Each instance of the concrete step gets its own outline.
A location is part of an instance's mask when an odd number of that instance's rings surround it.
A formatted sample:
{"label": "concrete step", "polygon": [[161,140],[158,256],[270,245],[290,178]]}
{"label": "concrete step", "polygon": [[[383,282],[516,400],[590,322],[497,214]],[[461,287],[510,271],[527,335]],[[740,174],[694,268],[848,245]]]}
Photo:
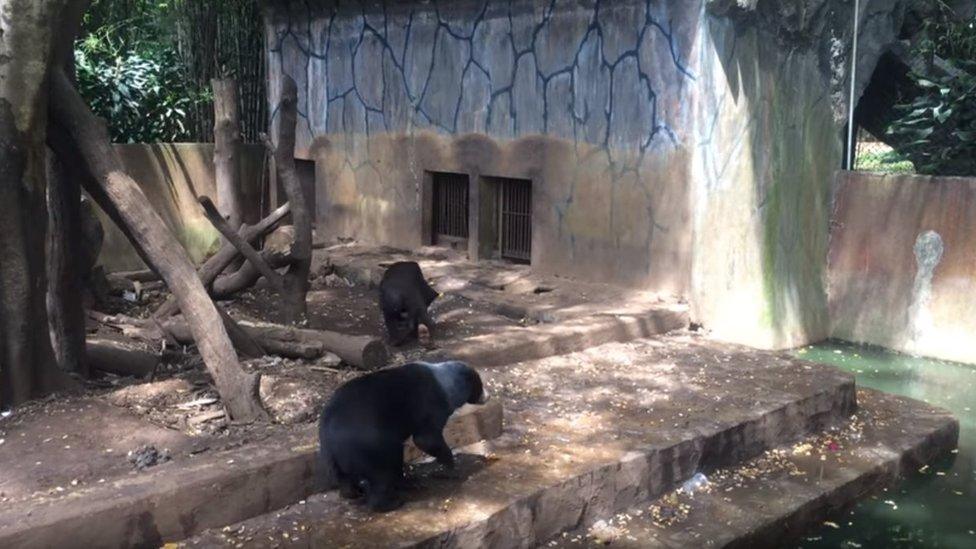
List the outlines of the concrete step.
{"label": "concrete step", "polygon": [[854,378],[835,369],[793,359],[785,355],[747,351],[686,336],[610,344],[580,352],[486,370],[490,390],[503,401],[507,413],[505,434],[493,441],[466,448],[459,455],[460,479],[442,478],[432,462],[414,466],[409,476],[416,484],[404,495],[408,503],[400,510],[385,515],[372,514],[356,503],[340,500],[336,493],[313,495],[303,503],[185,540],[188,547],[244,546],[347,547],[428,546],[451,547],[529,547],[666,493],[695,473],[741,462],[772,448],[848,420],[856,409]]}
{"label": "concrete step", "polygon": [[[492,262],[469,262],[447,253],[447,257],[427,255],[378,247],[352,246],[320,253],[318,260],[327,262],[337,275],[357,285],[377,287],[388,264],[406,259],[419,262],[426,276],[437,290],[458,296],[493,314],[518,321],[527,320],[528,325],[511,326],[456,341],[437,341],[444,346],[427,356],[463,360],[477,367],[498,366],[580,351],[599,345],[645,338],[687,328],[690,324],[687,304],[664,301],[655,293],[595,283],[535,275],[528,267]],[[536,293],[535,288],[545,288],[546,292]]]}
{"label": "concrete step", "polygon": [[775,449],[743,464],[715,471],[700,491],[675,490],[650,504],[631,509],[584,529],[558,536],[543,546],[558,548],[603,547],[608,543],[614,548],[671,548],[694,547],[759,548],[789,546],[812,527],[818,527],[833,514],[865,496],[878,493],[956,448],[960,424],[948,411],[906,398],[863,389],[858,392],[859,410],[853,419],[841,428],[810,437],[796,444]]}
{"label": "concrete step", "polygon": [[[189,462],[162,464],[140,474],[122,477],[71,492],[68,496],[44,501],[35,499],[27,503],[0,509],[0,548],[90,547],[157,547],[167,540],[179,540],[207,529],[237,522],[298,502],[314,491],[314,465],[317,448],[317,428],[310,425],[296,434],[274,437],[236,449],[208,454]],[[464,446],[501,435],[503,407],[498,399],[483,406],[466,406],[453,415],[445,429],[445,438],[452,447]],[[416,460],[423,454],[409,443],[405,450],[407,460]]]}

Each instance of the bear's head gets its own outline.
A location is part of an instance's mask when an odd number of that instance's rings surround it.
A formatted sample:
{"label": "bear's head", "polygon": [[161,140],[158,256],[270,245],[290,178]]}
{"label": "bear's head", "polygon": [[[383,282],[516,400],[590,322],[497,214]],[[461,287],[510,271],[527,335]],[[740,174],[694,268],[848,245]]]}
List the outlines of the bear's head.
{"label": "bear's head", "polygon": [[466,404],[484,404],[490,399],[478,372],[461,361],[449,361],[434,364],[429,364],[439,383],[444,390],[452,406],[456,409]]}

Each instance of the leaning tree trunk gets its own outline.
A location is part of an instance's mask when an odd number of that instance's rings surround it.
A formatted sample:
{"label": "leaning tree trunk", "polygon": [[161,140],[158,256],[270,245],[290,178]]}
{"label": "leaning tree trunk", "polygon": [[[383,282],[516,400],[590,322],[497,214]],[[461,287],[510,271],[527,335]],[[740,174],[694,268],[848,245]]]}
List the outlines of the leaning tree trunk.
{"label": "leaning tree trunk", "polygon": [[284,278],[283,299],[283,308],[286,321],[292,323],[298,322],[306,313],[306,295],[308,290],[312,253],[312,231],[310,210],[308,205],[296,171],[294,155],[296,136],[297,110],[297,86],[292,78],[286,75],[282,79],[281,99],[278,108],[278,118],[277,137],[274,149],[276,170],[291,204],[292,218],[295,231],[295,238],[291,253],[292,259]]}
{"label": "leaning tree trunk", "polygon": [[52,356],[46,316],[45,236],[47,214],[46,201],[45,138],[47,98],[45,79],[52,57],[52,45],[59,16],[65,5],[65,0],[4,0],[0,5],[0,147],[0,409],[23,403],[33,395],[57,388],[66,378],[58,373]]}
{"label": "leaning tree trunk", "polygon": [[134,180],[125,173],[120,158],[110,142],[105,124],[92,114],[63,71],[59,69],[52,71],[50,78],[51,95],[50,112],[54,126],[69,137],[72,146],[79,151],[85,165],[76,167],[85,169],[93,178],[84,180],[86,184],[96,185],[88,191],[106,209],[115,210],[127,228],[136,248],[142,250],[142,255],[165,282],[175,297],[189,324],[203,359],[230,414],[235,419],[245,421],[267,417],[258,399],[258,376],[248,374],[242,370],[219,313],[199,279],[189,258]]}
{"label": "leaning tree trunk", "polygon": [[241,141],[239,123],[237,82],[234,78],[212,79],[214,99],[214,146],[215,179],[218,210],[233,230],[237,232],[243,220],[240,190],[240,153]]}

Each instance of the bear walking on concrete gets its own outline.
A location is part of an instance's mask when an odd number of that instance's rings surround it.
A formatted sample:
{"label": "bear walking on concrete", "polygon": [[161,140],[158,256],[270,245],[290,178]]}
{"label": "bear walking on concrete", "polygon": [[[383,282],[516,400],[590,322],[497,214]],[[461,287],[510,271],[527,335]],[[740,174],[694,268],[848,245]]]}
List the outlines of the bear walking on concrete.
{"label": "bear walking on concrete", "polygon": [[429,346],[433,335],[434,324],[428,313],[428,307],[440,295],[428,285],[418,264],[411,262],[396,262],[388,268],[382,277],[379,288],[380,295],[379,300],[390,342],[394,346],[403,345],[410,337],[417,337],[422,345]]}
{"label": "bear walking on concrete", "polygon": [[396,490],[403,480],[404,442],[411,437],[418,448],[436,458],[437,462],[449,469],[454,469],[454,456],[443,437],[443,430],[451,414],[466,403],[482,404],[488,399],[479,374],[462,362],[450,361],[438,363],[416,362],[367,374],[346,383],[337,389],[321,414],[319,427],[320,447],[318,459],[321,475],[331,472],[343,498],[359,498],[365,490],[366,503],[372,510],[382,512],[393,510],[402,505]]}

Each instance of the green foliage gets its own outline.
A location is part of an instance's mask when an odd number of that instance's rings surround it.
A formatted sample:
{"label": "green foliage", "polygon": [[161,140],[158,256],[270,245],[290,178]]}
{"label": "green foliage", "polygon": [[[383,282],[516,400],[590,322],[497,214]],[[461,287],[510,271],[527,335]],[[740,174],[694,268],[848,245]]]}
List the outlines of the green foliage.
{"label": "green foliage", "polygon": [[921,37],[913,46],[913,54],[924,60],[925,68],[910,75],[916,86],[910,96],[902,98],[902,104],[896,105],[896,118],[886,131],[890,143],[895,144],[901,154],[913,161],[919,173],[938,175],[976,175],[976,19],[959,20],[948,4],[939,0],[936,12],[924,22]]}
{"label": "green foliage", "polygon": [[113,140],[117,142],[163,142],[192,140],[187,123],[188,113],[195,104],[208,101],[207,92],[196,89],[190,85],[173,43],[160,35],[151,18],[141,16],[98,28],[76,43],[75,61],[79,91],[97,115],[107,120]]}
{"label": "green foliage", "polygon": [[143,40],[121,45],[113,34],[113,28],[109,27],[80,41],[75,46],[75,66],[78,76],[78,88],[95,113],[107,120],[113,140],[125,143],[141,143],[161,141],[188,141],[191,137],[187,129],[187,114],[194,103],[206,101],[207,95],[189,87],[176,52],[165,43]]}
{"label": "green foliage", "polygon": [[855,170],[895,174],[911,174],[916,172],[914,164],[897,152],[893,150],[887,150],[885,151],[872,151],[858,152],[855,164]]}
{"label": "green foliage", "polygon": [[924,78],[918,75],[914,77],[922,92],[910,102],[896,106],[899,116],[886,132],[901,142],[900,151],[913,160],[919,173],[945,175],[976,175],[976,62],[956,60],[952,65],[958,70],[956,75]]}
{"label": "green foliage", "polygon": [[265,129],[267,118],[264,78],[262,23],[259,0],[93,0],[83,22],[82,39],[76,43],[75,59],[80,92],[97,114],[107,120],[114,141],[126,142],[211,141],[213,122],[211,78],[234,75],[240,87],[242,132],[245,138],[252,141]]}

